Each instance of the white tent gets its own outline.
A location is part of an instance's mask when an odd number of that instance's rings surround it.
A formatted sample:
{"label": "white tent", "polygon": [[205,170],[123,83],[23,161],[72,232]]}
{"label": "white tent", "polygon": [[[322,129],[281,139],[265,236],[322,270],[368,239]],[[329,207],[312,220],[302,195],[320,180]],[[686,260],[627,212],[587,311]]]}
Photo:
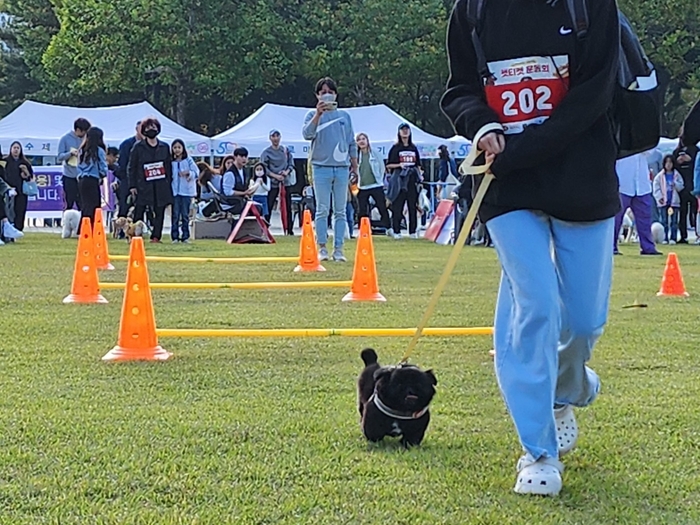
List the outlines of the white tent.
{"label": "white tent", "polygon": [[147,102],[112,107],[84,108],[50,105],[27,100],[11,113],[0,121],[0,143],[3,153],[8,154],[11,142],[20,141],[27,156],[53,157],[57,155],[57,149],[60,138],[73,129],[73,123],[78,117],[86,118],[91,124],[103,129],[106,145],[118,147],[123,140],[133,136],[136,122],[148,116],[156,116],[162,125],[161,140],[170,142],[178,137],[185,142],[189,154],[199,156],[209,157],[211,148],[211,138],[190,131],[163,115]]}
{"label": "white tent", "polygon": [[[269,132],[274,129],[279,130],[282,136],[282,143],[290,149],[296,158],[307,158],[310,145],[302,136],[302,128],[305,116],[312,108],[285,106],[267,103],[254,113],[231,129],[213,137],[213,155],[220,156],[231,154],[236,147],[241,146],[247,148],[251,157],[257,157],[269,144]],[[413,140],[423,158],[437,158],[437,147],[443,144],[467,143],[466,139],[458,138],[454,143],[442,138],[427,133],[405,119],[385,105],[377,105],[343,109],[351,115],[355,133],[363,132],[368,134],[373,148],[386,158],[391,147],[396,142],[399,123],[406,122],[411,125]]]}

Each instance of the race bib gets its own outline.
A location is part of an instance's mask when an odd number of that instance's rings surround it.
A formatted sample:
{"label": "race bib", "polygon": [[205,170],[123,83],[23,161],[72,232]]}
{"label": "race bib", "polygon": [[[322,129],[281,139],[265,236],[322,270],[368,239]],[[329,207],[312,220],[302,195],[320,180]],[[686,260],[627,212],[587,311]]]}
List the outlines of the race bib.
{"label": "race bib", "polygon": [[569,61],[567,55],[549,57],[532,57],[492,62],[488,64],[492,75],[485,87],[487,103],[497,114],[506,134],[520,134],[527,126],[544,123],[567,94],[569,87]]}
{"label": "race bib", "polygon": [[163,179],[166,177],[166,173],[163,161],[146,164],[144,164],[144,168],[145,178],[148,183],[155,180]]}
{"label": "race bib", "polygon": [[416,164],[416,155],[414,151],[399,151],[399,163],[404,164],[404,163],[414,165]]}

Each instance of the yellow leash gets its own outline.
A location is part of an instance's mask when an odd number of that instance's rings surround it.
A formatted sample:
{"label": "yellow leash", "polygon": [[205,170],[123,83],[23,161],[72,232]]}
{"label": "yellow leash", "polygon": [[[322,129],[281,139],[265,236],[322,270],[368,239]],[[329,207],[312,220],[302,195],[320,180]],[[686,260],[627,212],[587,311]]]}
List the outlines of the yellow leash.
{"label": "yellow leash", "polygon": [[482,152],[476,149],[477,140],[475,140],[469,155],[462,163],[459,170],[464,175],[479,174],[484,173],[484,177],[480,185],[471,207],[468,212],[445,268],[435,289],[428,305],[406,350],[399,364],[405,364],[414,350],[423,332],[454,269],[467,238],[471,231],[484,197],[494,177],[489,170],[490,164],[479,166],[473,166],[474,162]]}

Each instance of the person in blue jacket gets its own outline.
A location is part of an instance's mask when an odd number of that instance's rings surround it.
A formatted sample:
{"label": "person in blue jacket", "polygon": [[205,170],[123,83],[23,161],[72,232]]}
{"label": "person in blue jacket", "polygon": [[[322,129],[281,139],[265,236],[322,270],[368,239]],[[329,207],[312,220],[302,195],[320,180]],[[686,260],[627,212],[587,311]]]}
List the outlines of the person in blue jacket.
{"label": "person in blue jacket", "polygon": [[171,221],[171,239],[173,243],[181,242],[190,243],[189,216],[193,200],[197,193],[197,182],[199,175],[199,168],[193,159],[188,156],[184,142],[180,139],[176,139],[171,143],[172,166],[172,183],[173,201]]}
{"label": "person in blue jacket", "polygon": [[107,175],[106,147],[104,143],[103,132],[100,128],[92,126],[88,129],[79,151],[79,163],[77,169],[78,192],[80,199],[81,216],[90,218],[91,224],[94,223],[95,209],[101,207],[101,182]]}

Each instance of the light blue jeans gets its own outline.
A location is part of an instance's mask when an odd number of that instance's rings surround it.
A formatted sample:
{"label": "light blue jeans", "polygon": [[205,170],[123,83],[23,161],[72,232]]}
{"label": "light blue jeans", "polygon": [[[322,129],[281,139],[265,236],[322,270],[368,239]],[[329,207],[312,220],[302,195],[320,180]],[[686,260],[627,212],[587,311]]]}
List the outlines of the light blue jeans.
{"label": "light blue jeans", "polygon": [[334,249],[342,249],[347,225],[346,214],[346,207],[349,178],[349,170],[348,166],[335,167],[313,166],[313,184],[317,208],[315,218],[315,225],[318,245],[326,245],[328,236],[327,230],[328,226],[328,217],[331,204],[331,195],[334,203],[333,215],[334,219]]}
{"label": "light blue jeans", "polygon": [[543,457],[558,458],[558,449],[553,407],[559,405],[587,406],[596,398],[600,387],[599,377],[585,364],[590,360],[594,344],[602,333],[607,317],[612,272],[613,250],[610,240],[613,234],[614,218],[594,222],[578,223],[561,221],[540,212],[524,210],[507,213],[488,221],[487,225],[502,267],[502,273],[494,324],[495,366],[498,383],[524,449],[536,459]]}

